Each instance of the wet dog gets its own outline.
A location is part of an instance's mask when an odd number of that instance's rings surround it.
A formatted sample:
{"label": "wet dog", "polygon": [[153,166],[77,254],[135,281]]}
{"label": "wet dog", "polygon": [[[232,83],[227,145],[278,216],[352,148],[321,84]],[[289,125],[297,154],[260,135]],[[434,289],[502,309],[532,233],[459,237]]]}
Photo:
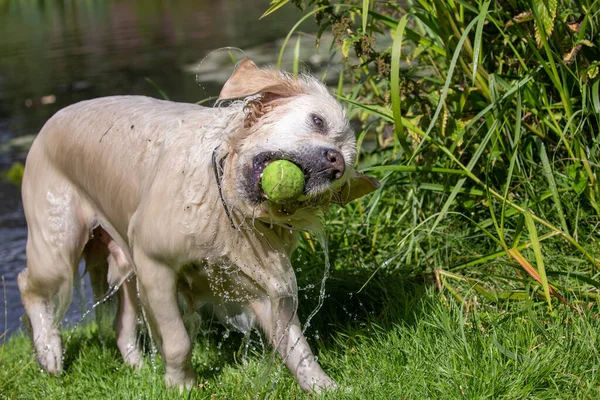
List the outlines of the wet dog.
{"label": "wet dog", "polygon": [[[111,290],[120,292],[115,326],[118,346],[127,364],[140,365],[142,358],[136,331],[138,298],[151,335],[160,350],[165,364],[167,386],[192,387],[197,379],[190,363],[192,344],[183,323],[178,302],[178,293],[192,308],[211,303],[225,322],[247,332],[257,322],[303,389],[319,391],[336,385],[319,366],[303,335],[296,313],[298,294],[290,257],[297,243],[297,231],[318,225],[317,212],[332,203],[344,204],[378,188],[378,181],[353,171],[357,145],[344,110],[321,83],[310,76],[296,77],[274,70],[262,69],[247,59],[240,62],[220,93],[220,100],[231,104],[212,108],[132,96],[107,97],[78,103],[60,111],[45,124],[28,154],[23,180],[22,193],[28,228],[27,267],[19,276],[18,283],[29,320],[38,361],[50,374],[62,373],[62,348],[59,324],[71,301],[74,276],[83,253],[91,277],[94,293],[99,299]],[[261,172],[269,162],[281,158],[299,165],[305,176],[305,190],[300,199],[281,206],[268,201],[260,186]]]}

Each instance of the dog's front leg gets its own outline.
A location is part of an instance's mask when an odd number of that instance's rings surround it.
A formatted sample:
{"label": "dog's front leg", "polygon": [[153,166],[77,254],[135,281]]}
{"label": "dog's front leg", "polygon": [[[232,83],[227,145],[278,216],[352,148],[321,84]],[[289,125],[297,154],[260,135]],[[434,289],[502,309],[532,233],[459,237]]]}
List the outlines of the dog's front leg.
{"label": "dog's front leg", "polygon": [[296,313],[297,296],[290,295],[284,296],[273,294],[264,300],[252,303],[251,306],[257,317],[259,323],[269,337],[271,344],[275,347],[303,390],[308,392],[313,391],[319,393],[325,389],[336,387],[337,385],[321,368],[302,333],[301,325]]}
{"label": "dog's front leg", "polygon": [[143,310],[153,338],[161,351],[165,365],[165,381],[167,386],[176,386],[180,388],[192,388],[196,381],[196,375],[191,366],[191,342],[185,328],[179,309],[177,297],[177,276],[175,271],[170,267],[151,258],[141,251],[134,251],[134,258],[137,269],[137,276]]}

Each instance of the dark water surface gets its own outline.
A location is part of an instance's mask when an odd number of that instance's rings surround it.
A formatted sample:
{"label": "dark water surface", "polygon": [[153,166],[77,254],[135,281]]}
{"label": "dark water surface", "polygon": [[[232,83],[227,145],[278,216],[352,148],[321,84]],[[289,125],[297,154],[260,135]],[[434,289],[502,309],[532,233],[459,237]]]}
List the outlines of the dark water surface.
{"label": "dark water surface", "polygon": [[[171,1],[147,0],[10,1],[0,2],[0,171],[5,171],[16,161],[24,162],[28,146],[45,121],[60,108],[84,99],[117,94],[137,94],[160,97],[159,93],[145,78],[149,78],[173,100],[194,102],[215,94],[232,68],[211,67],[210,59],[202,65],[207,77],[213,72],[213,80],[200,85],[196,83],[195,65],[211,51],[227,45],[253,50],[256,55],[275,63],[278,49],[271,43],[285,35],[302,14],[294,7],[288,6],[264,20],[257,20],[268,6],[269,0],[175,0]],[[16,283],[17,274],[25,267],[25,242],[27,233],[18,188],[0,179],[0,277],[5,278],[0,283],[0,344],[4,332],[18,329],[23,311]],[[66,318],[73,322],[79,319],[81,307],[86,308],[75,294],[72,308]]]}

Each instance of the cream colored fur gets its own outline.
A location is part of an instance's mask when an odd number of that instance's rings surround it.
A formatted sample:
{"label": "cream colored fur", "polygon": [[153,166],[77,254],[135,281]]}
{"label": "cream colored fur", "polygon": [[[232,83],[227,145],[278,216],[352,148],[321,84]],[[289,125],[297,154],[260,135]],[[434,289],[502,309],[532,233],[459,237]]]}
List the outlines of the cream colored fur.
{"label": "cream colored fur", "polygon": [[[95,295],[100,299],[109,289],[119,290],[119,308],[115,323],[117,343],[126,363],[137,366],[143,361],[136,334],[138,296],[152,336],[161,351],[166,368],[166,384],[192,388],[197,378],[190,364],[192,345],[180,315],[177,293],[183,294],[191,306],[207,303],[218,305],[225,319],[244,330],[257,321],[304,390],[322,390],[336,385],[318,365],[304,337],[296,312],[298,296],[290,256],[296,246],[297,230],[311,228],[317,223],[315,212],[334,201],[342,204],[377,188],[377,182],[354,172],[355,139],[343,110],[322,84],[310,77],[295,78],[272,70],[258,69],[249,59],[241,62],[221,93],[221,99],[243,99],[212,108],[132,96],[110,97],[81,102],[61,110],[46,123],[32,146],[26,162],[22,193],[28,228],[27,267],[19,276],[19,286],[30,323],[38,361],[51,375],[62,372],[62,349],[59,324],[71,301],[73,281],[79,259],[84,255],[93,283]],[[307,163],[307,192],[304,201],[288,206],[278,206],[261,197],[253,171],[261,154],[289,156]],[[339,177],[323,179],[320,166],[324,165],[328,177],[337,171]],[[324,131],[315,116],[327,125]]]}

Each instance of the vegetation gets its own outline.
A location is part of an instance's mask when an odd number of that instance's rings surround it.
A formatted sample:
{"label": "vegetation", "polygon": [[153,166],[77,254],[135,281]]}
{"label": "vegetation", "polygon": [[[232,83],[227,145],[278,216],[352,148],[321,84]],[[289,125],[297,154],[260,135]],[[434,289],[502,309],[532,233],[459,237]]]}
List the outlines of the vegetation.
{"label": "vegetation", "polygon": [[[598,221],[600,192],[596,174],[598,164],[599,70],[600,53],[593,33],[600,21],[600,3],[592,1],[573,2],[552,0],[526,1],[411,1],[406,6],[393,2],[362,1],[330,6],[328,1],[294,2],[301,7],[315,6],[312,11],[323,32],[330,28],[336,38],[333,50],[343,53],[345,66],[337,95],[350,105],[351,115],[362,123],[359,141],[363,144],[360,168],[380,175],[385,186],[364,209],[362,204],[344,211],[344,230],[350,222],[364,235],[352,235],[352,252],[369,268],[378,264],[377,275],[385,271],[413,275],[433,273],[439,285],[462,301],[462,296],[455,286],[472,287],[491,302],[509,298],[544,297],[551,310],[555,298],[579,310],[587,300],[598,300],[597,269],[599,265],[596,226]],[[268,13],[282,5],[285,1],[275,1]]]}
{"label": "vegetation", "polygon": [[[432,290],[413,284],[400,284],[392,294],[395,304],[389,303],[385,315],[374,314],[366,318],[359,307],[348,315],[319,313],[315,319],[322,336],[310,335],[313,348],[318,350],[320,363],[345,389],[323,395],[325,399],[405,399],[506,398],[583,399],[598,398],[600,360],[598,353],[600,321],[588,314],[580,317],[563,306],[550,321],[540,319],[533,303],[517,302],[506,309],[490,310],[473,303],[469,306],[444,299]],[[81,398],[92,399],[253,399],[257,398],[286,399],[322,398],[304,394],[279,360],[270,361],[270,350],[261,348],[258,338],[254,336],[247,356],[243,356],[242,338],[233,334],[226,340],[217,332],[198,336],[192,362],[198,374],[199,388],[182,394],[164,388],[162,364],[149,354],[140,372],[123,365],[113,336],[100,335],[94,324],[71,332],[65,356],[66,371],[58,378],[43,373],[33,359],[29,340],[22,336],[12,338],[9,345],[0,348],[0,398],[47,399]],[[331,318],[338,321],[329,327],[322,321]]]}
{"label": "vegetation", "polygon": [[[322,309],[312,320],[307,334],[324,367],[344,388],[323,398],[600,398],[598,300],[600,255],[597,229],[600,207],[599,165],[600,57],[596,32],[600,24],[600,2],[589,0],[574,2],[559,0],[507,1],[413,0],[402,6],[397,2],[351,1],[336,6],[325,0],[293,1],[317,19],[320,35],[330,29],[336,39],[330,51],[342,54],[344,68],[336,91],[357,123],[360,148],[359,169],[378,175],[384,186],[370,198],[331,212],[327,229],[332,269]],[[39,372],[26,339],[18,336],[0,350],[0,392],[7,397],[63,397],[176,398],[180,393],[164,390],[158,356],[148,355],[148,363],[139,374],[122,366],[112,335],[99,334],[94,324],[73,331],[65,357],[67,370],[61,378],[51,378]],[[212,335],[200,334],[193,358],[201,388],[183,395],[190,398],[307,398],[255,335],[246,343],[241,337],[211,328]],[[308,235],[295,255],[303,321],[318,305],[324,253]],[[288,0],[275,0],[266,15],[285,5]]]}

